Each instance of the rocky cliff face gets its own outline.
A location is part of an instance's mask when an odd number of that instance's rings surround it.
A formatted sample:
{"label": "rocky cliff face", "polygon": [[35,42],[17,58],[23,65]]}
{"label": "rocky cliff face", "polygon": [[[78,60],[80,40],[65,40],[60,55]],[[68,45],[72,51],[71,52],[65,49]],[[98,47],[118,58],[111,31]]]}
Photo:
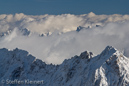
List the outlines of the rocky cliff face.
{"label": "rocky cliff face", "polygon": [[[111,46],[107,46],[104,51],[100,54],[96,56],[94,56],[92,52],[86,51],[80,54],[80,56],[75,56],[70,59],[65,60],[62,64],[58,65],[47,64],[38,59],[31,55],[26,51],[18,49],[16,49],[12,51],[10,51],[6,49],[0,49],[0,79],[1,81],[0,86],[26,86],[24,85],[28,86],[32,85],[33,86],[129,86],[129,63],[128,65],[129,59],[126,57],[116,49]],[[25,83],[25,80],[28,80],[33,81],[32,83]],[[43,79],[43,83],[34,83],[35,80],[36,81],[42,81]],[[19,84],[18,84],[17,80],[20,81],[24,81]],[[13,83],[11,82],[12,80],[13,82]],[[10,84],[9,82],[10,79]]]}

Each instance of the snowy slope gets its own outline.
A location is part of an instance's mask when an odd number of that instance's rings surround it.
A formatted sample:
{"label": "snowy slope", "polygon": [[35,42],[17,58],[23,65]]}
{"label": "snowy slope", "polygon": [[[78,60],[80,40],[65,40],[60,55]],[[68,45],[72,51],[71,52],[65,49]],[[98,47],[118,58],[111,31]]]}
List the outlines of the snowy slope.
{"label": "snowy slope", "polygon": [[[75,56],[70,59],[65,60],[62,64],[58,65],[47,64],[38,59],[37,59],[31,55],[26,51],[18,49],[16,49],[12,51],[10,51],[4,48],[5,49],[0,49],[0,80],[3,81],[4,79],[4,85],[1,81],[0,86],[25,86],[24,84],[14,85],[15,84],[9,85],[7,85],[6,80],[15,80],[17,79],[23,81],[27,79],[34,81],[35,80],[43,80],[43,84],[35,84],[32,86],[129,86],[129,63],[128,65],[129,59],[126,57],[116,49],[111,46],[107,46],[102,53],[96,56],[94,56],[92,52],[86,51],[80,54],[80,56]],[[31,86],[27,84],[26,84],[26,86]]]}

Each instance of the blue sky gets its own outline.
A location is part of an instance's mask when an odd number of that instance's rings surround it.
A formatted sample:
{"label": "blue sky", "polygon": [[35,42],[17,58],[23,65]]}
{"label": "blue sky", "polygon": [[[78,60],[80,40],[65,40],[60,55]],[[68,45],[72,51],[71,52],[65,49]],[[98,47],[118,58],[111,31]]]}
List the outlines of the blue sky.
{"label": "blue sky", "polygon": [[68,14],[66,13],[75,14],[86,14],[90,12],[94,12],[96,14],[129,14],[129,0],[0,0],[0,14],[8,14],[23,13],[29,15],[34,15],[51,14],[55,14],[53,15],[62,14]]}

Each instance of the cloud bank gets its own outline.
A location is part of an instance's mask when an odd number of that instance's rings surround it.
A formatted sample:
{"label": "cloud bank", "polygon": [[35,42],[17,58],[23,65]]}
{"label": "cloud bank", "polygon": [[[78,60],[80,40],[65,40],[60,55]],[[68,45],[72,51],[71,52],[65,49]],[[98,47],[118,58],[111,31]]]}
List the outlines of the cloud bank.
{"label": "cloud bank", "polygon": [[83,29],[80,31],[79,32],[75,31],[70,31],[60,35],[55,33],[57,32],[55,30],[52,35],[48,36],[40,37],[36,34],[32,34],[31,36],[23,36],[19,31],[18,29],[14,29],[12,33],[10,35],[0,38],[0,48],[4,48],[3,47],[10,49],[13,49],[17,47],[28,51],[33,55],[42,60],[48,63],[59,64],[65,59],[70,58],[75,55],[79,55],[82,52],[86,50],[91,51],[96,54],[100,53],[107,45],[111,45],[117,48],[121,51],[125,50],[124,51],[125,56],[129,56],[129,39],[128,41],[129,33],[128,35],[129,29],[129,22],[114,22],[116,23],[111,22],[113,23],[108,23],[103,26],[99,27],[94,27],[87,29]]}
{"label": "cloud bank", "polygon": [[98,24],[100,25],[104,25],[110,22],[124,22],[129,20],[129,15],[121,15],[117,14],[111,15],[97,15],[92,12],[88,14],[78,15],[69,14],[55,15],[47,15],[49,14],[43,15],[39,15],[35,16],[31,15],[26,15],[22,13],[13,15],[12,14],[8,15],[5,14],[1,15],[0,16],[0,32],[6,32],[8,30],[12,30],[17,27],[17,28],[22,29],[26,28],[30,30],[31,32],[35,32],[40,34],[45,33],[57,31],[62,32],[74,31],[79,26],[87,27],[90,26],[94,26]]}

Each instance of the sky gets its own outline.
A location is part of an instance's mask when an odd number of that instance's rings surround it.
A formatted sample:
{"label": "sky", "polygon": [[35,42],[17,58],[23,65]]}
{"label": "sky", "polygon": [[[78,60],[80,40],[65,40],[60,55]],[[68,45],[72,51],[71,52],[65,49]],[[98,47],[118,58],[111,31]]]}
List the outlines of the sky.
{"label": "sky", "polygon": [[94,12],[96,14],[108,14],[106,15],[115,14],[129,14],[129,0],[53,0],[55,1],[51,0],[0,0],[0,14],[8,14],[23,13],[29,15],[36,15],[51,14],[55,15],[64,14],[74,14],[78,15],[82,14],[86,14],[90,12]]}

